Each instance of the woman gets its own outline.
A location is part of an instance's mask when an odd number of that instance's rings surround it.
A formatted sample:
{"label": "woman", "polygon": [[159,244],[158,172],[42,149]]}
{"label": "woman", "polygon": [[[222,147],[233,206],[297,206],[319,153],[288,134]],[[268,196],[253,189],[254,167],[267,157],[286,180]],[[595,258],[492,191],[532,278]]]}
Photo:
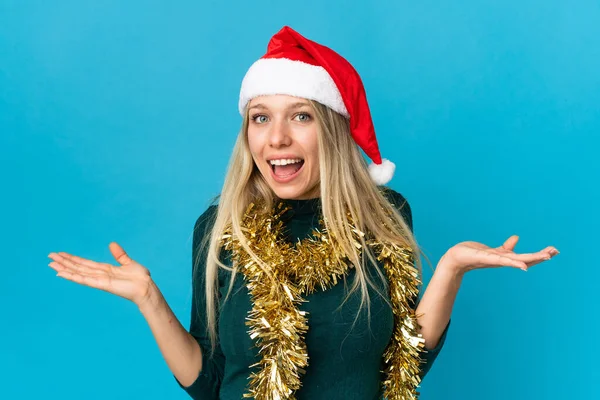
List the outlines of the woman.
{"label": "woman", "polygon": [[[559,254],[552,245],[534,254],[513,253],[518,237],[513,235],[497,249],[475,242],[462,242],[449,249],[441,259],[424,294],[419,301],[420,251],[412,233],[412,216],[408,202],[400,194],[383,186],[394,172],[394,165],[380,156],[362,81],[352,66],[337,53],[285,27],[271,38],[266,54],[251,66],[242,83],[239,106],[243,121],[219,201],[199,217],[194,228],[192,317],[189,333],[178,321],[145,268],[131,259],[116,242],[109,246],[120,268],[63,253],[49,254],[58,276],[125,297],[137,304],[149,325],[167,363],[178,383],[195,399],[239,399],[246,396],[258,399],[417,399],[417,387],[439,353],[447,333],[454,300],[464,274],[471,269],[506,266],[525,269]],[[360,149],[374,162],[367,166]]]}

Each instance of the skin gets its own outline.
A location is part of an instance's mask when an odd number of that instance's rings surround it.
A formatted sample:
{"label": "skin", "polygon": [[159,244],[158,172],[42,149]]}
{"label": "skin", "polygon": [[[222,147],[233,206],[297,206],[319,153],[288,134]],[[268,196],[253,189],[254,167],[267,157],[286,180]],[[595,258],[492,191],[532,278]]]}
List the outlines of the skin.
{"label": "skin", "polygon": [[432,350],[438,343],[450,319],[454,303],[465,273],[475,270],[488,268],[511,267],[527,271],[530,267],[549,260],[560,253],[554,246],[549,246],[537,252],[531,253],[515,253],[514,249],[519,239],[518,235],[511,235],[502,245],[493,248],[484,244],[472,241],[461,242],[451,247],[441,258],[423,295],[416,312],[421,334],[425,340],[425,347]]}
{"label": "skin", "polygon": [[[253,98],[249,104],[249,114],[250,120],[247,133],[249,148],[255,163],[261,174],[278,197],[284,199],[304,199],[315,198],[319,196],[319,184],[320,178],[318,148],[318,124],[314,117],[314,113],[309,103],[301,98],[284,95],[270,95]],[[280,183],[272,178],[272,168],[268,161],[274,158],[300,158],[304,159],[304,164],[297,177],[286,183]]]}
{"label": "skin", "polygon": [[[194,382],[202,368],[202,353],[198,344],[177,319],[152,278],[148,269],[131,258],[119,244],[111,242],[108,247],[117,264],[101,263],[63,252],[52,252],[48,256],[52,261],[48,265],[57,272],[59,277],[120,296],[135,303],[146,320],[171,371],[184,386],[189,386]],[[304,100],[290,96],[278,95],[257,97],[251,101],[249,111],[252,118],[248,130],[248,140],[252,156],[259,170],[278,197],[288,199],[306,199],[319,197],[319,167],[317,133],[317,125],[310,105]],[[416,311],[421,334],[425,340],[425,347],[430,349],[436,346],[450,318],[455,299],[465,273],[479,269],[502,267],[511,267],[526,270],[530,267],[550,259],[560,253],[552,245],[533,253],[515,253],[514,249],[520,237],[512,235],[499,247],[491,247],[481,243],[469,241],[459,243],[451,247],[440,260]],[[271,177],[271,167],[266,160],[281,156],[305,159],[303,169],[297,177],[287,184],[278,183]]]}

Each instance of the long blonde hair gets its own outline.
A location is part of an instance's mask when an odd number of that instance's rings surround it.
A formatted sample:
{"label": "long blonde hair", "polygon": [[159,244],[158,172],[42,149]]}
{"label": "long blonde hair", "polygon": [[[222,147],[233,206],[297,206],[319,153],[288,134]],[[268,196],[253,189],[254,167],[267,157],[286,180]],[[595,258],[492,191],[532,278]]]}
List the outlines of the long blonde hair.
{"label": "long blonde hair", "polygon": [[[361,231],[368,232],[377,240],[410,247],[414,251],[417,268],[421,271],[422,267],[419,255],[421,251],[409,227],[399,212],[385,197],[369,176],[366,162],[350,134],[349,121],[341,115],[320,103],[310,100],[318,126],[318,141],[320,169],[320,194],[326,230],[336,237],[357,272],[344,303],[354,291],[361,289],[360,310],[365,307],[370,314],[368,284],[377,291],[366,271],[366,261],[376,263],[374,256],[363,241],[362,253],[352,245],[352,231],[345,225],[347,211]],[[232,272],[226,299],[230,294],[238,270],[236,266],[225,265],[220,259],[220,244],[222,232],[230,224],[233,233],[251,257],[264,268],[264,264],[248,246],[240,226],[243,215],[248,205],[256,199],[262,199],[269,209],[277,198],[255,165],[248,146],[247,133],[249,118],[247,108],[239,134],[230,159],[211,234],[205,235],[201,246],[208,246],[207,260],[195,260],[195,265],[205,261],[205,286],[207,327],[213,350],[217,339],[216,324],[218,289],[218,269],[223,268]],[[380,222],[392,215],[393,223],[384,228]],[[384,274],[377,268],[380,279],[386,283]]]}

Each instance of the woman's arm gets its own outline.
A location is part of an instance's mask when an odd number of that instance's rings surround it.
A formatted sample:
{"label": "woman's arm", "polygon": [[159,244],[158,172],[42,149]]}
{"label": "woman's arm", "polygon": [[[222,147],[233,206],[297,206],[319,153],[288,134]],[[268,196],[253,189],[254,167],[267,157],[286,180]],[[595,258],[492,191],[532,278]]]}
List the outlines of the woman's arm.
{"label": "woman's arm", "polygon": [[420,301],[416,310],[417,320],[421,328],[421,333],[425,341],[425,345],[426,349],[432,349],[436,347],[445,329],[449,323],[454,303],[464,275],[458,271],[445,261],[443,256],[436,268],[434,273]]}
{"label": "woman's arm", "polygon": [[57,275],[71,281],[108,292],[130,300],[137,305],[148,323],[164,358],[175,376],[183,385],[187,384],[191,385],[199,374],[202,366],[202,353],[199,345],[193,336],[184,329],[174,314],[151,277],[148,269],[131,259],[118,243],[111,243],[109,247],[113,256],[119,262],[120,266],[116,267],[106,263],[101,263],[75,256],[65,252],[50,253],[49,257],[54,260],[48,265],[57,271]]}
{"label": "woman's arm", "polygon": [[194,338],[181,324],[167,303],[157,286],[152,283],[146,299],[138,306],[149,326],[161,352],[167,364],[174,376],[181,385],[185,387],[191,386],[199,375],[202,368],[202,352],[198,343]]}
{"label": "woman's arm", "polygon": [[[195,400],[217,400],[225,361],[219,346],[211,357],[206,355],[206,351],[200,349],[210,349],[210,341],[206,334],[203,302],[202,267],[194,274],[192,283],[193,295],[190,331],[186,331],[174,314],[151,277],[148,269],[130,258],[120,245],[114,242],[109,245],[110,252],[120,265],[115,266],[86,259],[63,252],[48,254],[52,261],[49,266],[57,271],[57,276],[120,296],[136,304],[147,322],[163,356],[178,383]],[[196,221],[193,245],[193,260],[206,258],[198,255],[200,241],[207,228],[207,216],[214,212],[214,208],[210,208]]]}
{"label": "woman's arm", "polygon": [[219,398],[219,393],[224,371],[225,358],[218,343],[211,355],[211,343],[207,333],[207,322],[205,316],[204,279],[205,272],[206,248],[200,245],[205,235],[210,234],[216,213],[216,206],[211,206],[197,219],[194,226],[192,246],[192,262],[199,262],[196,268],[192,267],[192,299],[190,329],[188,333],[177,319],[156,286],[151,288],[147,300],[140,305],[140,310],[146,319],[155,337],[157,343],[175,379],[181,388],[194,400],[215,400]]}
{"label": "woman's arm", "polygon": [[[183,388],[192,399],[199,400],[218,400],[222,380],[224,375],[225,357],[218,342],[213,349],[208,333],[208,323],[205,310],[206,306],[205,290],[205,273],[207,253],[207,248],[201,245],[204,238],[211,233],[218,206],[212,205],[196,221],[193,232],[192,255],[192,293],[191,316],[189,332],[200,350],[200,368],[195,368],[192,375],[196,377],[194,381],[181,381],[176,373],[173,374],[179,386]],[[219,319],[217,310],[216,322]]]}
{"label": "woman's arm", "polygon": [[425,347],[430,349],[436,346],[450,318],[455,299],[461,284],[464,274],[468,271],[476,269],[508,266],[526,270],[532,266],[551,259],[559,253],[555,247],[549,246],[538,252],[517,254],[513,250],[520,237],[513,235],[507,239],[503,245],[496,248],[492,248],[481,243],[469,241],[460,243],[449,249],[440,260],[416,311],[418,321],[421,326],[421,332],[425,341]]}

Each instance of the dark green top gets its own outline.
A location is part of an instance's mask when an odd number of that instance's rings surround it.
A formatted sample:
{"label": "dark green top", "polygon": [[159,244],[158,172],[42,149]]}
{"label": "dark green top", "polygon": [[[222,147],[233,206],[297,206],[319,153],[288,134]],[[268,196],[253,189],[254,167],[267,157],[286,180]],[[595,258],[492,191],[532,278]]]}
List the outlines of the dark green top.
{"label": "dark green top", "polygon": [[[307,296],[301,308],[308,312],[309,329],[306,338],[309,362],[305,375],[301,376],[302,386],[296,393],[297,400],[372,400],[381,399],[382,355],[391,338],[394,325],[392,310],[376,291],[369,287],[371,303],[371,322],[370,331],[367,322],[367,313],[363,310],[354,328],[350,330],[360,305],[360,290],[356,291],[340,310],[336,310],[343,300],[346,288],[350,286],[355,276],[355,269],[349,269],[346,282],[342,281],[326,291],[319,291]],[[180,386],[195,400],[240,400],[246,391],[251,365],[259,361],[258,350],[248,334],[245,319],[252,306],[242,273],[236,274],[236,282],[228,301],[221,304],[218,316],[218,329],[219,343],[212,358],[210,356],[210,342],[207,334],[204,307],[204,263],[201,262],[193,279],[193,293],[190,332],[200,344],[203,355],[203,369],[193,384],[187,387]],[[320,199],[304,200],[286,200],[291,208],[283,217],[288,239],[295,242],[308,236],[314,227],[318,227],[320,212]],[[199,256],[203,261],[207,255],[199,246],[204,235],[209,234],[217,210],[217,206],[212,206],[197,219],[194,229],[192,260]],[[386,188],[387,197],[400,211],[412,230],[412,216],[409,204],[399,193]],[[426,374],[443,346],[448,328],[448,324],[436,348],[423,355],[422,378]],[[230,273],[221,269],[219,276],[219,291],[222,299],[227,292]],[[373,282],[381,286],[373,268],[382,268],[371,266],[370,276],[374,278]]]}

